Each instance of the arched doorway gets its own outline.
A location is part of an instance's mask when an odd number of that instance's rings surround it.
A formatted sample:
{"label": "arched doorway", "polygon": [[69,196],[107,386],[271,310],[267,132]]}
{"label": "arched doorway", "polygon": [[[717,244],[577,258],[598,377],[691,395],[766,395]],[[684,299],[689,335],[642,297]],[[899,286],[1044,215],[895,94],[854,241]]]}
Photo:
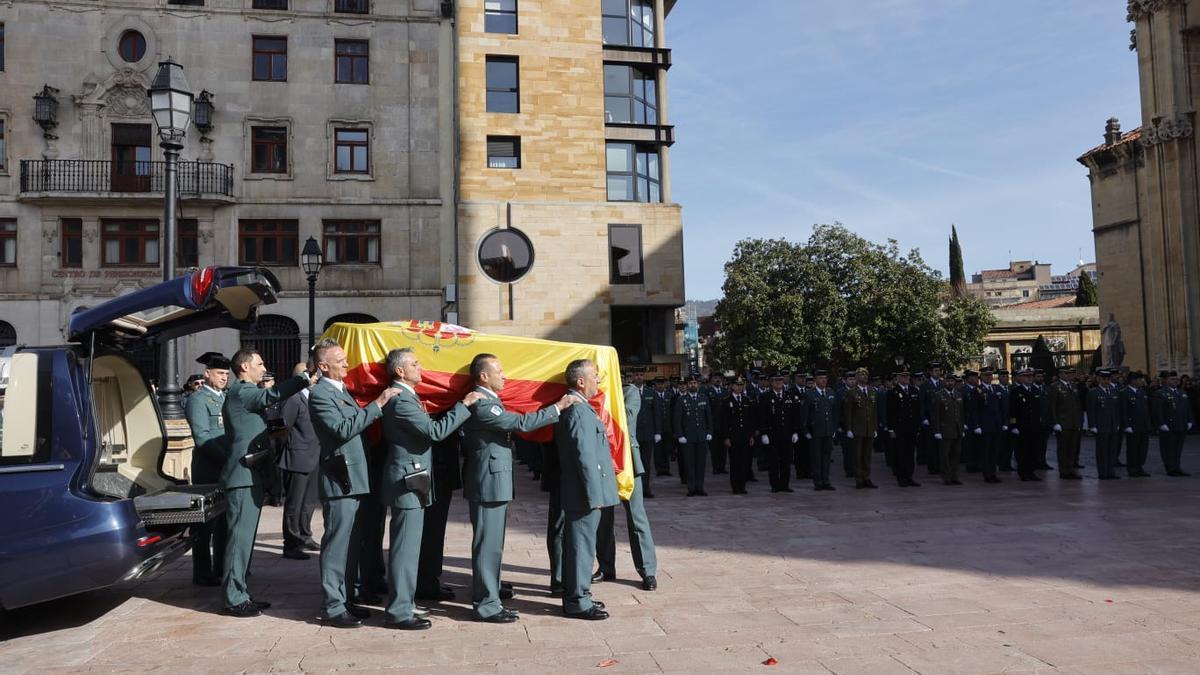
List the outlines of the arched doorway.
{"label": "arched doorway", "polygon": [[4,321],[0,321],[0,348],[12,346],[17,343],[17,334],[15,328],[9,323]]}
{"label": "arched doorway", "polygon": [[288,317],[277,315],[262,315],[253,329],[241,332],[241,348],[254,348],[261,354],[267,370],[274,373],[278,381],[289,377],[294,366],[301,361],[301,344],[299,328],[296,322]]}
{"label": "arched doorway", "polygon": [[323,330],[328,330],[330,326],[336,323],[363,324],[378,323],[378,319],[368,314],[360,313],[345,313],[331,317],[325,322]]}

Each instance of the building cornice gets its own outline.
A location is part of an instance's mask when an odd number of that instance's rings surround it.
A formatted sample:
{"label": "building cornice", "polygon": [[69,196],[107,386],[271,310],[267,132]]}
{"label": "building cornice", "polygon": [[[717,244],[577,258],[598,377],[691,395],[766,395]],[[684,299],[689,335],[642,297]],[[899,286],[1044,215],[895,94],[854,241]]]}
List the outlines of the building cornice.
{"label": "building cornice", "polygon": [[1184,0],[1127,0],[1127,21],[1134,22],[1143,19],[1160,10],[1173,5],[1182,4]]}

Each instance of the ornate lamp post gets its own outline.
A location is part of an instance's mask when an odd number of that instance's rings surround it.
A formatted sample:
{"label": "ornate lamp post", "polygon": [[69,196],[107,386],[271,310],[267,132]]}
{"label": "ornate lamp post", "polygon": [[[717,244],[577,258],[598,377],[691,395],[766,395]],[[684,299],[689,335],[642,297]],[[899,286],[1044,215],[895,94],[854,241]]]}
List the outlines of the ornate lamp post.
{"label": "ornate lamp post", "polygon": [[301,266],[307,277],[308,284],[309,314],[308,320],[309,336],[309,350],[315,343],[315,287],[323,262],[323,252],[314,237],[308,237],[301,254]]}
{"label": "ornate lamp post", "polygon": [[[177,197],[176,167],[183,140],[191,120],[193,96],[180,65],[168,59],[161,63],[149,91],[152,112],[156,123],[166,163],[165,172],[164,223],[161,255],[163,262],[163,281],[175,279],[175,243],[177,235],[176,201]],[[181,419],[183,414],[178,376],[176,345],[172,339],[162,345],[161,375],[158,392],[160,408],[165,419]]]}

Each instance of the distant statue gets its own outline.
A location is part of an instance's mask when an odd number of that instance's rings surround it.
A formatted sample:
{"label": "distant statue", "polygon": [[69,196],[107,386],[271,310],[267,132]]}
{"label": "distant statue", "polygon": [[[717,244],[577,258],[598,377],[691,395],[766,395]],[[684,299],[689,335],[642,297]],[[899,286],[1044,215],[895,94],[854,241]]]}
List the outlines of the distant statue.
{"label": "distant statue", "polygon": [[1110,368],[1121,368],[1126,352],[1119,323],[1115,319],[1115,314],[1110,313],[1109,321],[1101,328],[1101,343],[1103,367]]}

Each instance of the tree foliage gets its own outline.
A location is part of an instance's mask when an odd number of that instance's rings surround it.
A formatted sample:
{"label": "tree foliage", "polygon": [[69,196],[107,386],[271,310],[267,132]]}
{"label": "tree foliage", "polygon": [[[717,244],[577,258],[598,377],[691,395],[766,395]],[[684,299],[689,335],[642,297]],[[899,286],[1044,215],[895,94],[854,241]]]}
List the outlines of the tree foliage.
{"label": "tree foliage", "polygon": [[788,368],[869,366],[877,372],[894,370],[897,355],[915,367],[935,360],[956,368],[983,353],[984,337],[995,323],[990,311],[976,298],[953,297],[939,273],[930,268],[915,249],[902,255],[894,239],[882,245],[865,240],[838,224],[816,226],[808,242],[798,243],[780,239],[747,239],[739,242],[725,269],[724,295],[715,312],[723,333],[712,349],[724,368],[742,368],[756,361]]}
{"label": "tree foliage", "polygon": [[1080,279],[1075,301],[1075,307],[1090,307],[1098,305],[1098,296],[1096,287],[1089,274],[1084,270],[1080,275]]}
{"label": "tree foliage", "polygon": [[952,225],[952,234],[949,243],[949,256],[950,284],[954,297],[959,298],[966,296],[966,281],[962,253],[955,225]]}

